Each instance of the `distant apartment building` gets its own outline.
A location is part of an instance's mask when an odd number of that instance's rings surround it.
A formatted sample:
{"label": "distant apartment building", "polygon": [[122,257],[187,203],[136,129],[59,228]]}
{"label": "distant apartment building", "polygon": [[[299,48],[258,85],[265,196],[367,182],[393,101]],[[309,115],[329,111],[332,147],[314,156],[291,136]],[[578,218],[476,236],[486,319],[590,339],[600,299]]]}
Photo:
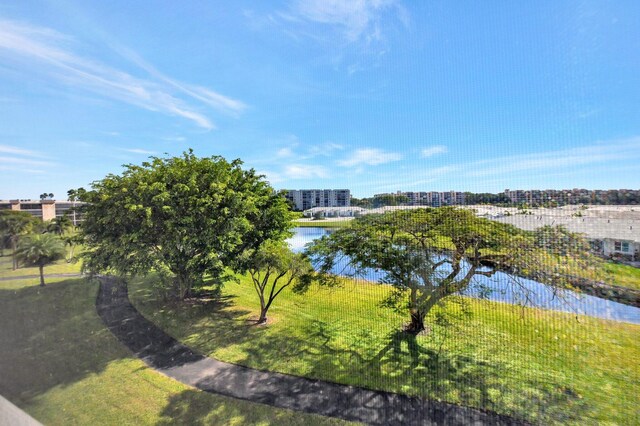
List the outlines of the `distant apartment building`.
{"label": "distant apartment building", "polygon": [[44,221],[47,221],[67,215],[75,225],[82,221],[81,213],[75,209],[85,203],[78,201],[59,201],[46,199],[42,200],[30,200],[22,199],[20,200],[0,200],[0,210],[11,210],[28,212],[35,217],[39,218]]}
{"label": "distant apartment building", "polygon": [[515,190],[505,189],[503,195],[507,198],[514,204],[520,204],[525,203],[533,205],[542,205],[546,203],[553,202],[562,205],[591,204],[638,204],[640,201],[640,190],[625,189],[611,190],[590,190],[577,188],[556,190],[552,189],[540,190]]}
{"label": "distant apartment building", "polygon": [[302,211],[317,207],[350,207],[350,203],[351,199],[350,190],[346,189],[310,189],[306,190],[284,190],[285,196],[293,205],[295,210]]}
{"label": "distant apartment building", "polygon": [[424,206],[437,207],[451,205],[464,205],[466,200],[464,192],[453,191],[439,192],[434,191],[424,192],[414,192],[410,191],[406,192],[399,191],[395,193],[374,194],[374,198],[391,195],[407,197],[409,201],[406,204],[410,206]]}

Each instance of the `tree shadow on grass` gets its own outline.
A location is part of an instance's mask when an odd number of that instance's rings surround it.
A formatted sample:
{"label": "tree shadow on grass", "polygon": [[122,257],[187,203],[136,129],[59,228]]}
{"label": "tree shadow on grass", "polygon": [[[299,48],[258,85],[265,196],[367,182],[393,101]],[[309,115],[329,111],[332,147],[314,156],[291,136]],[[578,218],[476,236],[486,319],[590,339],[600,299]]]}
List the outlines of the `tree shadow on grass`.
{"label": "tree shadow on grass", "polygon": [[211,347],[225,347],[236,343],[248,337],[251,333],[250,324],[244,319],[251,311],[236,308],[234,300],[237,296],[227,295],[220,295],[217,291],[201,290],[194,290],[191,298],[181,301],[175,299],[165,300],[160,300],[153,294],[153,290],[147,287],[141,287],[128,294],[132,304],[144,315],[168,333],[177,336],[181,336],[183,342],[196,349],[200,348],[204,351]]}
{"label": "tree shadow on grass", "polygon": [[16,290],[0,290],[0,388],[0,393],[17,403],[22,403],[57,386],[65,386],[81,380],[88,375],[101,372],[113,361],[131,356],[119,345],[97,316],[94,308],[96,283],[89,283],[84,279],[69,279],[43,287],[27,287]]}
{"label": "tree shadow on grass", "polygon": [[161,414],[162,418],[158,423],[159,425],[182,424],[196,425],[229,424],[279,424],[307,426],[312,425],[327,425],[346,424],[346,422],[337,419],[327,418],[320,416],[294,412],[289,410],[273,408],[262,404],[258,404],[227,397],[191,390],[187,390],[171,397]]}
{"label": "tree shadow on grass", "polygon": [[437,399],[462,405],[493,411],[536,423],[565,422],[582,418],[586,415],[587,407],[575,391],[556,382],[515,379],[506,364],[489,359],[480,359],[467,355],[430,348],[415,335],[398,330],[389,333],[384,342],[364,331],[360,332],[360,339],[369,341],[362,342],[355,338],[345,345],[344,336],[339,337],[333,325],[316,319],[303,332],[308,339],[282,335],[257,336],[253,349],[247,349],[245,358],[239,364],[264,366],[269,370],[274,358],[300,363],[304,360],[304,376],[363,387]]}

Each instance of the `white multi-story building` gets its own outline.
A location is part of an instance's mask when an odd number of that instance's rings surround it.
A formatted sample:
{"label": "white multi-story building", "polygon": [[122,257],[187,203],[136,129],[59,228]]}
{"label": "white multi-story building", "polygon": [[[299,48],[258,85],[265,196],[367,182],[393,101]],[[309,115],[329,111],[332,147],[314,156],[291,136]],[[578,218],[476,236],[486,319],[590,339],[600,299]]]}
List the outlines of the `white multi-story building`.
{"label": "white multi-story building", "polygon": [[317,207],[350,207],[350,203],[351,199],[350,190],[346,189],[311,189],[307,190],[284,190],[285,197],[292,202],[295,210],[302,211]]}

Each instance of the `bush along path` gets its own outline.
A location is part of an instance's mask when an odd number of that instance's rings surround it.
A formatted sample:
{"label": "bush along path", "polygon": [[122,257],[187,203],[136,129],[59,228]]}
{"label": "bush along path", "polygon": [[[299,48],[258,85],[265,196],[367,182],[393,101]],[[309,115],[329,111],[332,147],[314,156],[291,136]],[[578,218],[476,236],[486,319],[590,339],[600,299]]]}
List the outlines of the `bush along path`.
{"label": "bush along path", "polygon": [[492,412],[437,401],[366,389],[267,371],[262,371],[219,361],[202,355],[183,345],[145,318],[130,304],[125,283],[114,277],[102,276],[96,304],[98,314],[109,329],[121,342],[152,368],[176,380],[204,391],[277,407],[371,424],[386,425],[398,424],[409,425],[433,425],[437,424],[458,425],[480,424],[505,425],[521,425],[525,422]]}

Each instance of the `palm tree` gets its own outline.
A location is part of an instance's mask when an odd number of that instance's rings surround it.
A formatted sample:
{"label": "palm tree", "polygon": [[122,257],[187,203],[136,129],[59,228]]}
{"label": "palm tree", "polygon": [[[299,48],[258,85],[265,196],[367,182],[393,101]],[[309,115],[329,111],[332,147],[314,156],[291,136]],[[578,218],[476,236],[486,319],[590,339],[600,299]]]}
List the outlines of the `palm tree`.
{"label": "palm tree", "polygon": [[40,277],[40,286],[45,286],[44,275],[44,266],[48,265],[59,259],[63,258],[65,254],[65,250],[63,242],[59,237],[52,234],[34,234],[22,239],[18,245],[17,256],[20,260],[27,264],[39,267]]}
{"label": "palm tree", "polygon": [[60,236],[64,234],[67,230],[73,227],[73,224],[71,220],[67,215],[62,215],[64,216],[54,218],[51,221],[47,223],[47,232],[50,232]]}
{"label": "palm tree", "polygon": [[18,264],[16,255],[17,245],[21,236],[30,232],[34,232],[34,230],[37,226],[38,221],[30,213],[18,211],[6,210],[0,212],[0,234],[3,240],[8,241],[11,246],[13,261],[13,270],[17,270]]}
{"label": "palm tree", "polygon": [[82,234],[78,233],[67,235],[62,237],[65,245],[69,247],[69,251],[67,259],[67,263],[71,263],[74,259],[74,251],[77,245],[81,244],[84,240]]}

